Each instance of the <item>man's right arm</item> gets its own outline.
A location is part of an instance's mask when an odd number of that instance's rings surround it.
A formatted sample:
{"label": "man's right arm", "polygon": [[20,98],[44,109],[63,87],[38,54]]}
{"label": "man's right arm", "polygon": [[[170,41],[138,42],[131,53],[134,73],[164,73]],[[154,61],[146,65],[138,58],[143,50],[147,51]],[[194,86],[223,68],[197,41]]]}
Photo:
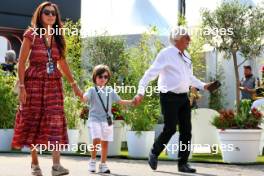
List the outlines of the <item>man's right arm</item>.
{"label": "man's right arm", "polygon": [[139,83],[138,90],[137,94],[143,96],[144,96],[145,90],[148,85],[150,81],[154,80],[159,74],[161,71],[166,65],[166,56],[165,58],[162,52],[160,52],[157,56],[154,62],[150,67],[145,73],[143,77],[141,79]]}

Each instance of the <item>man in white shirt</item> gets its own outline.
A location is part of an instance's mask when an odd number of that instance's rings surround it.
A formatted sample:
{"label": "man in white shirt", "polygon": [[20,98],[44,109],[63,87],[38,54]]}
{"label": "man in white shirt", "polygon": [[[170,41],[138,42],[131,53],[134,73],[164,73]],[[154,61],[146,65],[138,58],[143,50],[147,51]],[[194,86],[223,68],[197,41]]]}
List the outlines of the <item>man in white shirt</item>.
{"label": "man in white shirt", "polygon": [[251,105],[251,109],[256,108],[263,112],[264,112],[264,98],[260,98],[262,99],[259,99],[253,102],[252,107]]}
{"label": "man in white shirt", "polygon": [[[170,42],[172,45],[161,50],[157,56],[154,62],[145,73],[139,83],[138,93],[135,97],[135,103],[140,104],[143,99],[144,94],[149,82],[153,80],[158,76],[158,89],[160,92],[160,96],[161,110],[164,117],[164,126],[163,131],[154,143],[149,156],[149,165],[153,170],[157,170],[157,159],[160,153],[161,153],[172,136],[176,131],[177,124],[179,125],[180,141],[179,145],[190,145],[191,137],[191,113],[190,102],[187,95],[190,86],[203,90],[208,88],[209,84],[203,83],[194,76],[192,72],[192,62],[189,55],[185,50],[188,46],[190,41],[190,37],[188,34],[186,29],[180,27],[173,30],[170,34]],[[197,171],[187,164],[190,151],[188,150],[183,150],[179,152],[178,170],[181,172],[193,173]]]}

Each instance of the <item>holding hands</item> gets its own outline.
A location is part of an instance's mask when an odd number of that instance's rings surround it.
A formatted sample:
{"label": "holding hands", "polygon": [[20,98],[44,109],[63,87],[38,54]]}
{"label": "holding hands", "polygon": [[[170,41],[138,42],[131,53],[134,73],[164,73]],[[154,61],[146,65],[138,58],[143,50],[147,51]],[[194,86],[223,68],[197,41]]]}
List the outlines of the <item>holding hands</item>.
{"label": "holding hands", "polygon": [[136,106],[140,105],[143,100],[143,95],[137,94],[139,95],[136,95],[133,99],[133,105]]}
{"label": "holding hands", "polygon": [[83,97],[83,93],[78,86],[76,82],[75,82],[71,84],[73,90],[75,94],[75,96],[78,96],[81,100]]}

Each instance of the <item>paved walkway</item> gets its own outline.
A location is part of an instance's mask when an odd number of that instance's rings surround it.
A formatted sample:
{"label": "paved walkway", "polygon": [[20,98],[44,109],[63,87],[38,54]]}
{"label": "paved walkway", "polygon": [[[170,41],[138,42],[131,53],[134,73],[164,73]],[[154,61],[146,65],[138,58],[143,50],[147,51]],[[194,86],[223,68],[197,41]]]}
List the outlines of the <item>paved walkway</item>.
{"label": "paved walkway", "polygon": [[[137,160],[115,159],[109,159],[108,164],[111,169],[113,176],[174,176],[172,175],[178,176],[195,175],[193,174],[184,174],[177,172],[177,167],[176,162],[170,161],[160,161],[158,167],[158,171],[152,171],[144,160]],[[213,164],[191,163],[198,171],[197,176],[264,176],[264,165],[233,165],[217,164]],[[30,176],[30,156],[26,154],[14,154],[0,153],[0,176]],[[87,164],[88,158],[84,157],[72,156],[62,156],[62,162],[65,167],[70,169],[70,176],[78,176],[97,175],[101,174],[89,174],[87,170]],[[40,158],[40,165],[43,171],[44,176],[51,176],[50,171],[52,163],[50,156],[46,155],[42,155]]]}

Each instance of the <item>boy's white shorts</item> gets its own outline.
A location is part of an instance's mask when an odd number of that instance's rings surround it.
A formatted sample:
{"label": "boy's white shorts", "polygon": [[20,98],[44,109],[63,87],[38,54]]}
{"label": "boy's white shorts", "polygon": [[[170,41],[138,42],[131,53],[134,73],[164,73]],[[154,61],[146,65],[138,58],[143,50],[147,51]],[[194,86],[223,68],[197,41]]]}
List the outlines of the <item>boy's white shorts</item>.
{"label": "boy's white shorts", "polygon": [[88,127],[89,131],[91,135],[92,139],[96,139],[96,138],[101,140],[104,141],[113,141],[113,125],[109,126],[107,122],[89,122]]}

